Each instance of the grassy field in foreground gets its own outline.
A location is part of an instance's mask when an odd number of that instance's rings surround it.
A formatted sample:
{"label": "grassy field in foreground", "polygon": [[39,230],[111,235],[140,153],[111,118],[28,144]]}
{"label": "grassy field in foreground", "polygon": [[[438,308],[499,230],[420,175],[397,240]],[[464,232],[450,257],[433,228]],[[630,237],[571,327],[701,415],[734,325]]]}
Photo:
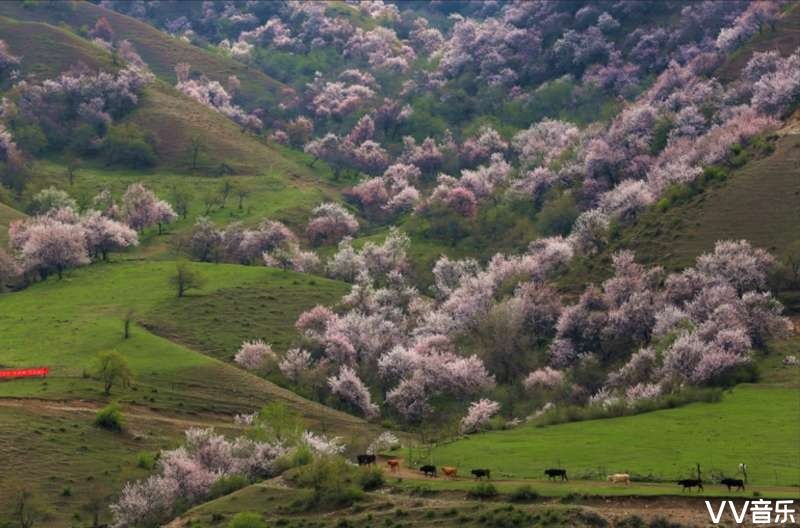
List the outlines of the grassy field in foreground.
{"label": "grassy field in foreground", "polygon": [[237,512],[255,512],[267,520],[267,525],[291,528],[311,527],[320,528],[365,528],[387,527],[426,528],[452,526],[483,527],[491,526],[564,527],[581,528],[587,526],[596,526],[596,517],[588,518],[575,506],[558,504],[539,505],[535,507],[504,505],[491,502],[465,502],[462,497],[447,499],[442,498],[430,499],[400,495],[378,493],[368,494],[364,500],[352,506],[328,509],[297,510],[296,503],[310,492],[306,490],[287,489],[265,485],[254,485],[190,510],[181,519],[185,526],[200,528],[223,526],[222,522],[230,520]]}
{"label": "grassy field in foreground", "polygon": [[572,478],[604,478],[608,473],[627,472],[636,477],[667,481],[692,476],[696,462],[700,463],[706,479],[712,480],[720,476],[735,474],[739,463],[748,462],[750,483],[761,486],[800,486],[800,454],[796,448],[800,443],[800,393],[795,386],[740,385],[727,394],[721,403],[694,403],[681,408],[657,411],[636,416],[570,423],[541,428],[522,426],[515,429],[478,434],[435,448],[432,453],[432,462],[438,465],[456,465],[463,468],[489,467],[498,478],[541,478],[543,470],[549,467],[565,467]]}
{"label": "grassy field in foreground", "polygon": [[[572,498],[576,496],[593,497],[661,497],[666,496],[689,497],[753,497],[755,493],[771,498],[796,498],[800,492],[800,486],[769,486],[749,485],[744,492],[728,492],[726,487],[707,481],[702,492],[682,492],[682,488],[674,483],[647,483],[637,482],[630,485],[614,484],[603,481],[572,480],[568,482],[554,482],[538,479],[510,480],[494,479],[490,482],[500,494],[511,494],[522,486],[530,486],[540,497]],[[398,489],[414,494],[445,492],[468,492],[474,489],[478,484],[474,479],[462,478],[456,480],[430,479],[420,478],[418,479],[407,479],[395,483],[391,478],[388,483]]]}

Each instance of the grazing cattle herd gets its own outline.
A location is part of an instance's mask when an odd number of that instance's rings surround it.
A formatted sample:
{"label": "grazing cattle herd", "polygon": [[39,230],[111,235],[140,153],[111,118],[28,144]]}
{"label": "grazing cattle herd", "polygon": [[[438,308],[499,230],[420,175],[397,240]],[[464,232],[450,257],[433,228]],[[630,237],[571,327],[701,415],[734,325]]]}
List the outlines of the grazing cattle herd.
{"label": "grazing cattle herd", "polygon": [[[727,488],[730,493],[734,488],[738,491],[745,491],[745,484],[747,477],[747,464],[739,464],[739,472],[743,474],[746,479],[722,478],[719,483]],[[682,487],[682,491],[691,490],[696,487],[698,492],[704,491],[703,482],[700,476],[700,469],[698,464],[698,478],[690,478],[678,480],[677,484]],[[566,468],[547,468],[543,473],[552,481],[569,481]],[[615,473],[606,476],[609,483],[631,485],[631,477],[629,473]],[[377,464],[377,457],[373,454],[361,454],[356,456],[356,462],[360,466]],[[477,468],[470,471],[471,477],[477,480],[491,479],[491,470],[487,468]],[[438,474],[437,466],[430,464],[419,466],[419,472],[426,477],[436,478]],[[444,477],[454,479],[458,478],[458,468],[454,466],[443,466],[439,468]],[[401,460],[397,458],[388,458],[386,463],[391,473],[399,473]]]}

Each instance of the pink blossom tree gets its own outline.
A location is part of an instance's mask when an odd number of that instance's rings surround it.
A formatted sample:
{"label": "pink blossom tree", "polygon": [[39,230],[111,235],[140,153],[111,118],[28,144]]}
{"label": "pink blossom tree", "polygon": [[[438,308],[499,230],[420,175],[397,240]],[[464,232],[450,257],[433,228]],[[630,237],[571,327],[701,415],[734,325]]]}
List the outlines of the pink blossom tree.
{"label": "pink blossom tree", "polygon": [[366,386],[357,375],[354,370],[346,366],[342,366],[339,371],[338,375],[329,378],[328,383],[332,393],[344,402],[358,410],[368,418],[376,417],[379,413],[379,409],[371,400],[370,394]]}
{"label": "pink blossom tree", "polygon": [[462,434],[468,434],[478,432],[487,426],[490,419],[501,410],[498,402],[486,399],[481,399],[470,404],[467,414],[462,419],[460,423],[460,430]]}
{"label": "pink blossom tree", "polygon": [[243,342],[239,350],[234,357],[234,361],[239,365],[248,370],[257,370],[263,367],[267,360],[277,359],[270,345],[267,344],[260,340],[248,341]]}
{"label": "pink blossom tree", "polygon": [[15,221],[9,229],[12,240],[12,245],[18,252],[26,269],[37,273],[46,278],[48,274],[55,272],[61,280],[64,271],[70,268],[88,264],[90,260],[87,252],[85,234],[83,227],[77,224],[67,223],[45,217],[38,217],[31,221]]}
{"label": "pink blossom tree", "polygon": [[279,369],[285,377],[294,382],[299,382],[302,376],[311,368],[312,362],[312,356],[308,351],[297,348],[293,348],[288,350],[278,364]]}
{"label": "pink blossom tree", "polygon": [[353,235],[359,230],[358,222],[355,217],[340,205],[332,202],[327,202],[319,205],[312,212],[312,218],[306,228],[307,235],[314,245],[336,243],[343,239],[344,237]]}
{"label": "pink blossom tree", "polygon": [[108,260],[108,254],[113,251],[118,251],[133,246],[137,246],[139,242],[137,233],[128,226],[107,217],[96,211],[88,211],[80,220],[85,233],[87,250],[95,258],[102,257],[103,260]]}

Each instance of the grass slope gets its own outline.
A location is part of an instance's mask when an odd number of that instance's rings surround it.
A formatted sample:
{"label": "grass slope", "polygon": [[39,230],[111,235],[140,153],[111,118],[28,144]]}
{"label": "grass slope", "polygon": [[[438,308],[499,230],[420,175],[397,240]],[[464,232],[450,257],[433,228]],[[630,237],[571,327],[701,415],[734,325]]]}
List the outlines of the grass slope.
{"label": "grass slope", "polygon": [[789,245],[800,238],[800,134],[789,134],[777,140],[775,152],[766,158],[750,162],[741,169],[734,171],[725,183],[708,189],[685,204],[674,206],[663,212],[653,210],[642,216],[635,226],[627,231],[618,246],[635,248],[639,257],[645,262],[658,263],[669,268],[689,266],[697,255],[712,249],[717,240],[743,238],[778,255]]}
{"label": "grass slope", "polygon": [[[216,173],[224,163],[227,170],[240,174],[261,174],[278,172],[292,178],[311,178],[314,174],[328,175],[322,163],[313,171],[308,167],[306,157],[279,146],[273,146],[241,132],[240,127],[224,116],[185,96],[172,88],[173,79],[153,83],[146,89],[137,108],[127,119],[153,134],[156,140],[158,157],[162,168],[187,172],[190,168],[191,139],[199,139],[201,146],[198,167],[200,173]],[[34,75],[40,79],[51,78],[80,62],[94,69],[115,70],[116,66],[107,52],[63,28],[40,22],[21,22],[0,16],[0,35],[8,44],[12,52],[22,57],[21,67],[24,75]],[[0,14],[17,8],[23,14],[38,13],[42,8],[22,9],[12,3],[0,3]],[[161,39],[167,38],[170,45],[187,44],[171,39],[150,28]],[[188,47],[198,53],[206,53],[194,47]],[[64,7],[57,7],[54,12],[62,12]],[[120,27],[129,28],[121,23]]]}
{"label": "grass slope", "polygon": [[9,206],[2,203],[0,203],[0,248],[5,249],[8,242],[8,227],[12,221],[24,217],[25,215]]}
{"label": "grass slope", "polygon": [[301,311],[317,304],[332,305],[339,301],[349,288],[342,283],[300,276],[289,280],[260,282],[220,289],[210,294],[182,299],[172,298],[158,304],[144,316],[145,325],[151,330],[222,360],[231,361],[245,335],[249,339],[262,339],[271,344],[276,351],[285,351],[297,337],[294,322]]}
{"label": "grass slope", "polygon": [[744,68],[754,52],[777,50],[784,56],[788,55],[796,50],[800,41],[800,5],[790,2],[785,11],[775,24],[774,29],[764,29],[741,48],[735,52],[717,72],[717,76],[723,81],[728,81],[737,78],[740,71]]}
{"label": "grass slope", "polygon": [[24,76],[33,75],[39,79],[51,78],[68,69],[79,61],[94,69],[116,69],[107,53],[100,48],[64,29],[37,22],[17,21],[0,15],[0,34],[12,53],[22,58],[20,65],[21,72]]}
{"label": "grass slope", "polygon": [[214,173],[223,164],[238,174],[260,174],[272,172],[279,172],[291,178],[310,177],[312,170],[304,163],[286,156],[288,149],[267,144],[251,135],[243,133],[238,125],[220,113],[212,110],[182,94],[166,84],[157,82],[146,89],[139,106],[128,119],[155,136],[159,160],[168,168],[188,172],[191,167],[190,151],[192,139],[199,139],[201,146],[198,168],[201,173]]}
{"label": "grass slope", "polygon": [[283,85],[277,81],[232,59],[202,49],[168,35],[137,19],[108,10],[88,2],[64,1],[57,2],[0,2],[0,15],[20,20],[44,22],[54,25],[65,24],[77,32],[83,27],[91,29],[99,17],[106,17],[114,28],[116,40],[129,39],[157,76],[171,84],[175,83],[174,67],[177,63],[184,62],[190,63],[194,69],[224,84],[230,75],[235,75],[241,80],[241,95],[248,105],[276,103]]}
{"label": "grass slope", "polygon": [[[230,424],[232,413],[252,411],[270,401],[280,400],[303,415],[310,427],[343,436],[349,442],[360,436],[377,434],[363,421],[302,398],[263,379],[151,333],[136,324],[129,340],[122,337],[122,315],[131,308],[138,318],[172,318],[189,326],[186,332],[200,348],[211,348],[216,343],[204,341],[209,335],[188,316],[206,298],[216,299],[240,290],[280,295],[282,313],[251,304],[253,329],[268,340],[275,334],[286,340],[298,313],[316,303],[318,297],[341,295],[347,286],[317,277],[261,267],[191,264],[208,280],[205,288],[178,301],[166,283],[175,265],[171,262],[129,262],[96,265],[69,273],[62,281],[50,280],[19,292],[0,295],[1,365],[7,367],[46,365],[52,370],[47,380],[31,379],[0,383],[0,464],[7,468],[0,476],[0,496],[6,496],[14,480],[27,473],[26,483],[31,484],[48,514],[46,526],[67,526],[94,482],[102,485],[109,495],[115,494],[126,479],[144,474],[135,468],[135,453],[174,445],[181,431],[193,425]],[[126,357],[135,374],[135,383],[128,389],[114,388],[111,398],[120,402],[131,423],[125,436],[114,436],[94,429],[91,425],[94,409],[107,403],[99,381],[86,376],[98,351],[116,350]],[[242,329],[237,310],[217,312],[219,328]],[[234,335],[232,330],[224,334],[226,347],[251,334]],[[0,499],[0,520],[11,505]],[[65,487],[73,488],[75,499],[61,495]],[[21,455],[15,446],[25,446],[25,457]]]}
{"label": "grass slope", "polygon": [[516,429],[479,434],[436,448],[431,455],[437,465],[458,465],[463,468],[490,467],[495,474],[510,478],[540,478],[547,467],[566,467],[574,479],[585,477],[602,479],[609,473],[622,472],[657,480],[674,480],[691,476],[696,462],[700,463],[707,479],[734,474],[740,462],[747,462],[750,467],[749,477],[752,484],[762,486],[778,485],[800,487],[800,457],[796,449],[800,442],[800,394],[795,383],[792,387],[739,385],[718,404],[701,403],[629,417],[571,423],[541,428],[522,426]]}
{"label": "grass slope", "polygon": [[[0,297],[0,325],[3,329],[3,347],[0,362],[5,366],[47,365],[52,371],[45,385],[35,379],[0,384],[0,397],[21,397],[102,400],[98,382],[84,376],[98,351],[117,350],[127,358],[136,376],[136,388],[115,391],[114,397],[123,402],[142,403],[142,390],[145,404],[157,410],[231,413],[259,407],[268,400],[278,398],[316,422],[358,424],[359,420],[310,402],[243,371],[152,334],[137,326],[129,340],[122,339],[122,315],[131,308],[138,317],[174,296],[166,282],[175,267],[172,262],[129,262],[96,265],[72,273],[62,281],[52,280]],[[276,324],[275,332],[284,333],[299,312],[309,307],[308,294],[296,297],[294,293],[309,288],[309,276],[261,267],[192,264],[208,281],[203,290],[180,300],[188,303],[223,288],[264,284],[281,289],[285,318],[268,317],[260,329],[266,337],[273,333],[267,324]],[[312,278],[315,283],[331,284],[324,279]],[[188,306],[175,304],[176,311]]]}
{"label": "grass slope", "polygon": [[[123,254],[121,258],[131,259],[176,258],[171,243],[175,237],[185,234],[193,225],[197,216],[205,214],[204,194],[219,194],[221,183],[219,178],[189,175],[166,169],[139,171],[107,168],[97,163],[88,163],[78,170],[75,184],[70,188],[66,182],[64,169],[59,159],[35,161],[31,169],[32,180],[29,186],[28,195],[48,186],[54,186],[65,189],[81,203],[91,204],[91,198],[104,188],[109,189],[118,200],[129,184],[141,182],[165,199],[172,201],[173,189],[178,188],[187,189],[191,194],[187,219],[180,219],[169,227],[165,236],[156,236],[153,228],[140,236],[141,246],[134,251]],[[207,215],[220,226],[235,221],[240,221],[248,225],[256,224],[266,217],[284,222],[298,233],[302,233],[303,227],[313,207],[323,201],[336,199],[338,193],[323,181],[316,180],[311,176],[293,176],[274,168],[266,168],[258,175],[240,175],[227,177],[234,186],[247,187],[251,193],[244,199],[242,210],[238,206],[238,198],[232,195],[224,208],[215,208]]]}
{"label": "grass slope", "polygon": [[290,528],[312,527],[321,528],[362,528],[387,527],[426,528],[451,526],[486,527],[524,526],[530,528],[562,526],[576,528],[596,525],[596,516],[589,518],[573,506],[551,504],[534,507],[503,505],[491,502],[465,501],[462,497],[428,499],[393,494],[377,493],[368,494],[363,501],[349,507],[314,509],[305,512],[296,505],[311,493],[307,490],[288,489],[268,482],[251,486],[192,509],[167,527],[189,526],[200,528],[222,526],[222,522],[230,520],[236,513],[244,511],[255,512],[267,520],[269,526],[280,526]]}

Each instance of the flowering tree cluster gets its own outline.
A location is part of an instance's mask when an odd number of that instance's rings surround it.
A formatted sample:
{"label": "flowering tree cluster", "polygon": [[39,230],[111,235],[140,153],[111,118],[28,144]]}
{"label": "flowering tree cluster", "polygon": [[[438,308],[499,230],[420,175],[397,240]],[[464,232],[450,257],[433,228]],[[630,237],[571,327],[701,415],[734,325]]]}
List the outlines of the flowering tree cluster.
{"label": "flowering tree cluster", "polygon": [[27,273],[45,278],[55,272],[60,278],[66,269],[89,264],[92,259],[107,259],[109,253],[139,244],[136,232],[126,225],[92,210],[80,215],[68,206],[44,211],[41,215],[12,222],[9,228],[10,247],[20,268]]}
{"label": "flowering tree cluster", "polygon": [[10,77],[12,72],[16,70],[16,68],[20,63],[21,59],[10,51],[6,42],[0,39],[0,80]]}
{"label": "flowering tree cluster", "polygon": [[18,84],[19,94],[17,101],[21,119],[37,126],[43,131],[50,144],[56,147],[63,146],[74,130],[81,126],[89,127],[84,129],[91,132],[91,137],[80,146],[87,150],[98,150],[102,145],[102,140],[114,120],[121,117],[137,106],[143,88],[155,78],[148,70],[134,63],[114,73],[101,71],[93,72],[84,66],[76,66],[55,78],[39,82],[23,81]]}
{"label": "flowering tree cluster", "polygon": [[354,235],[358,230],[358,222],[355,217],[340,205],[332,202],[328,202],[318,205],[312,212],[312,216],[306,228],[306,233],[310,241],[315,245],[335,243],[341,240],[345,237]]}
{"label": "flowering tree cluster", "polygon": [[319,266],[319,258],[312,252],[302,250],[296,235],[281,222],[264,219],[254,228],[246,228],[239,222],[233,222],[221,230],[208,218],[202,215],[196,221],[188,242],[188,252],[194,259],[207,262],[229,262],[243,264],[261,263],[268,266],[304,272],[314,272]]}
{"label": "flowering tree cluster", "polygon": [[159,457],[158,472],[143,480],[127,483],[123,488],[119,498],[111,507],[115,527],[135,526],[162,523],[169,520],[180,502],[193,504],[207,498],[214,483],[221,478],[232,475],[240,475],[252,479],[272,476],[277,470],[276,461],[288,452],[290,447],[278,442],[270,443],[252,440],[243,436],[230,441],[212,429],[193,429],[186,430],[184,445],[174,450],[162,451]]}
{"label": "flowering tree cluster", "polygon": [[[716,383],[732,369],[751,363],[750,351],[754,346],[762,347],[768,338],[783,335],[791,325],[780,314],[782,307],[764,288],[767,272],[775,262],[769,254],[742,241],[723,241],[716,244],[714,252],[698,256],[695,267],[667,276],[663,288],[659,288],[663,272],[659,268],[647,269],[635,263],[630,252],[622,252],[614,257],[615,275],[603,283],[602,289],[590,288],[581,297],[578,303],[564,309],[557,322],[555,338],[549,348],[551,364],[563,370],[541,369],[531,373],[525,384],[530,388],[553,388],[561,376],[573,383],[583,383],[579,391],[583,398],[594,394],[593,402],[607,404],[613,398],[630,402],[655,397],[683,384],[699,385]],[[613,364],[623,358],[626,350],[635,350],[620,369],[610,373],[605,381],[596,378],[586,379],[581,373],[590,365]],[[655,354],[654,347],[667,346],[664,354]]]}
{"label": "flowering tree cluster", "polygon": [[382,176],[366,180],[348,191],[348,196],[357,203],[365,215],[372,219],[382,219],[395,214],[412,210],[419,200],[419,192],[413,184],[419,180],[421,173],[417,166],[401,163],[396,163],[387,168]]}
{"label": "flowering tree cluster", "polygon": [[223,114],[241,126],[243,130],[258,131],[263,127],[262,121],[254,114],[248,113],[239,106],[233,103],[233,96],[217,81],[213,81],[203,76],[196,78],[190,78],[191,65],[184,63],[180,63],[175,66],[177,81],[176,88],[183,93],[193,99]]}
{"label": "flowering tree cluster", "polygon": [[491,155],[490,163],[473,170],[466,169],[462,171],[459,179],[445,174],[440,174],[437,180],[438,184],[431,195],[426,205],[441,203],[463,216],[474,216],[478,203],[489,196],[497,186],[507,183],[511,168],[500,153]]}
{"label": "flowering tree cluster", "polygon": [[169,203],[158,198],[151,190],[146,188],[143,184],[136,183],[130,185],[126,190],[122,198],[121,214],[127,224],[134,229],[139,232],[150,226],[157,225],[160,233],[163,225],[177,220],[177,215]]}
{"label": "flowering tree cluster", "polygon": [[500,409],[500,404],[494,401],[486,399],[482,399],[475,402],[471,403],[467,413],[461,421],[460,425],[460,429],[463,434],[478,432],[487,425],[492,416],[498,413]]}
{"label": "flowering tree cluster", "polygon": [[377,416],[379,412],[378,406],[372,403],[370,393],[366,386],[357,375],[354,370],[347,366],[342,366],[339,371],[338,375],[330,377],[328,381],[332,394],[338,397],[344,402],[358,409],[365,417],[370,418]]}
{"label": "flowering tree cluster", "polygon": [[257,370],[263,367],[266,361],[275,359],[276,357],[270,345],[259,340],[247,341],[243,342],[239,350],[236,354],[234,358],[235,363],[248,370]]}

